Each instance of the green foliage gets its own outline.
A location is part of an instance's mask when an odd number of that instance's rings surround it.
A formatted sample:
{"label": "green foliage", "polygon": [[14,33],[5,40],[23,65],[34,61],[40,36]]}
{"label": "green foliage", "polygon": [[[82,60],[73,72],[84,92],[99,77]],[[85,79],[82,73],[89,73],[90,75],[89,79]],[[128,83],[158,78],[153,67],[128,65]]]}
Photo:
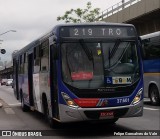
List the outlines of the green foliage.
{"label": "green foliage", "polygon": [[68,11],[67,10],[63,16],[59,16],[57,17],[57,21],[62,20],[63,20],[67,23],[76,23],[87,22],[91,22],[95,21],[97,16],[98,16],[100,12],[99,13],[100,9],[98,8],[92,9],[92,5],[91,2],[88,2],[85,9],[78,8],[76,9],[72,9]]}

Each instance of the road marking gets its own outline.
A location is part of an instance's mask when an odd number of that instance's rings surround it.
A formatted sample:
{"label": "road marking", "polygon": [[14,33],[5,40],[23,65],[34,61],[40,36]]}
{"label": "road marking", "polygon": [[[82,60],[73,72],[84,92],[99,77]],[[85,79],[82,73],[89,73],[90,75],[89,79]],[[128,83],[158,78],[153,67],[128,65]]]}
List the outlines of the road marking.
{"label": "road marking", "polygon": [[150,101],[150,99],[148,98],[144,98],[144,101]]}
{"label": "road marking", "polygon": [[12,108],[4,108],[4,111],[8,114],[15,114],[15,113]]}
{"label": "road marking", "polygon": [[7,104],[10,106],[20,106],[22,104],[20,103],[16,103],[12,104]]}
{"label": "road marking", "polygon": [[152,111],[160,110],[160,109],[157,109],[145,107],[142,109],[149,110],[154,110]]}

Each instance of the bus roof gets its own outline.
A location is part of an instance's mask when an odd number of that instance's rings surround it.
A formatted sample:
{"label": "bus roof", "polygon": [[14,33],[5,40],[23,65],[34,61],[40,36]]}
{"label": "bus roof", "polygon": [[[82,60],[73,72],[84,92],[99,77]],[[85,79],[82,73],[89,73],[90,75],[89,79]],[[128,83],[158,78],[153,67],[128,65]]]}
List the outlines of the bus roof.
{"label": "bus roof", "polygon": [[135,26],[131,24],[120,23],[116,23],[106,22],[92,22],[90,23],[73,23],[61,24],[57,25],[57,27],[70,26],[79,26],[92,25],[90,26],[95,25],[102,25],[115,26],[113,25],[118,26]]}
{"label": "bus roof", "polygon": [[160,31],[152,33],[146,35],[140,36],[142,40],[155,37],[158,36],[160,36]]}

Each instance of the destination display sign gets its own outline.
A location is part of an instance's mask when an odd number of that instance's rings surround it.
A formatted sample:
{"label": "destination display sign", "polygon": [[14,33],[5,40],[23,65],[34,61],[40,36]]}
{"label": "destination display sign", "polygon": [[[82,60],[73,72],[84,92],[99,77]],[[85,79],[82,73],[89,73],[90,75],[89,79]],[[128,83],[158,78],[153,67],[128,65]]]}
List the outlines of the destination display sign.
{"label": "destination display sign", "polygon": [[63,37],[81,38],[87,38],[98,37],[102,38],[109,37],[132,37],[136,36],[136,35],[135,31],[133,27],[123,27],[119,26],[115,27],[111,26],[87,26],[89,27],[83,26],[85,27],[81,26],[77,26],[79,27],[62,27],[60,30],[60,36]]}

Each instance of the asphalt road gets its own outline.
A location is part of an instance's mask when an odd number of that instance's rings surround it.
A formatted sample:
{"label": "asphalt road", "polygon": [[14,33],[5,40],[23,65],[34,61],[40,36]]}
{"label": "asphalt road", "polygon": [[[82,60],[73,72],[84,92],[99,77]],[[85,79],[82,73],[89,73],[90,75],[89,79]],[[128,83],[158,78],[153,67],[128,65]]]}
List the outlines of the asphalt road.
{"label": "asphalt road", "polygon": [[[58,139],[65,138],[84,138],[88,139],[89,138],[104,139],[108,138],[110,139],[119,138],[121,134],[122,135],[121,139],[122,138],[146,138],[150,139],[153,138],[160,139],[160,136],[155,136],[157,132],[160,132],[160,106],[152,106],[149,101],[150,100],[145,99],[144,106],[144,114],[142,117],[128,118],[123,118],[118,120],[116,124],[112,125],[108,125],[105,123],[91,123],[83,122],[77,123],[63,124],[58,127],[59,128],[54,129],[50,128],[48,124],[45,121],[43,115],[37,112],[22,112],[20,105],[20,104],[15,98],[13,93],[13,89],[9,86],[10,87],[4,86],[0,86],[0,92],[1,104],[2,102],[4,107],[0,108],[0,130],[14,130],[18,132],[17,130],[24,130],[24,131],[28,130],[30,131],[35,130],[39,130],[41,131],[36,133],[40,133],[42,131],[42,134],[52,135],[47,137],[48,138],[54,138]],[[145,131],[148,136],[131,136],[129,135],[135,133],[137,134],[145,133],[142,131]],[[150,134],[155,135],[153,136],[149,136]],[[11,137],[16,139],[18,137]],[[124,134],[129,136],[123,136],[124,135]],[[47,131],[43,132],[45,129]],[[1,138],[6,138],[4,137],[0,137]]]}

